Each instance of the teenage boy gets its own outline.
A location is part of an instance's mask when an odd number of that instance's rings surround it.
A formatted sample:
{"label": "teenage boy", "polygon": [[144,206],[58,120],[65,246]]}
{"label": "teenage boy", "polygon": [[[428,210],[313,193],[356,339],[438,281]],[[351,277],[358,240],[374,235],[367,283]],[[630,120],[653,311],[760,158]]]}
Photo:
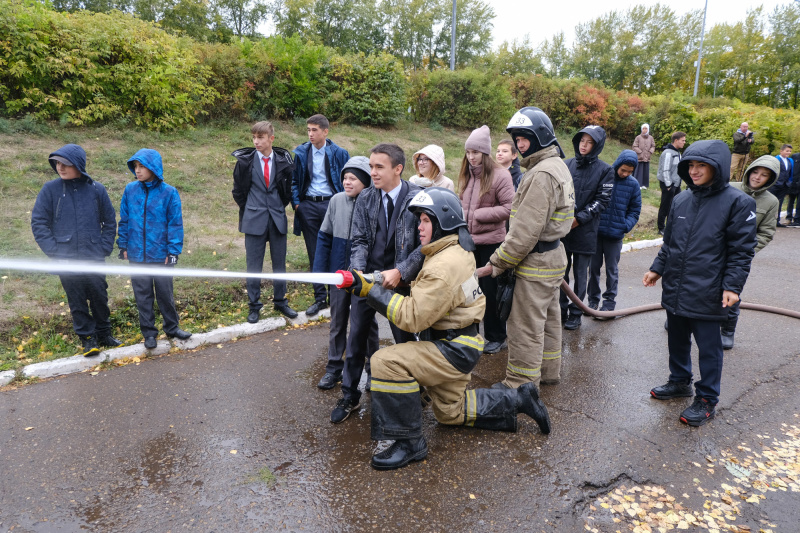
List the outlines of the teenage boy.
{"label": "teenage boy", "polygon": [[694,403],[680,414],[680,421],[692,426],[701,426],[714,417],[720,393],[723,359],[720,325],[727,317],[731,306],[737,303],[749,272],[756,242],[756,203],[752,198],[728,185],[731,157],[727,144],[717,139],[694,142],[685,152],[677,171],[689,189],[675,198],[665,228],[663,245],[643,281],[644,286],[651,287],[662,277],[662,306],[667,310],[669,362],[670,375],[667,383],[650,391],[653,397],[660,400],[692,396],[691,336],[698,346],[701,379],[694,384]]}
{"label": "teenage boy", "polygon": [[512,139],[504,139],[499,142],[496,152],[496,161],[502,168],[507,169],[511,173],[514,190],[517,190],[522,176],[521,169],[516,147]]}
{"label": "teenage boy", "polygon": [[[605,130],[599,126],[588,126],[576,134],[572,140],[576,156],[565,162],[572,176],[574,188],[575,209],[570,231],[563,239],[568,261],[564,277],[568,284],[570,267],[573,273],[575,294],[582,300],[586,295],[590,262],[596,250],[597,240],[597,230],[601,214],[609,203],[615,175],[611,166],[599,159],[606,139]],[[581,326],[582,312],[577,305],[569,301],[563,291],[560,296],[561,315],[565,330],[575,330]]]}
{"label": "teenage boy", "polygon": [[631,150],[623,150],[613,165],[615,179],[609,206],[600,214],[596,252],[592,258],[588,286],[588,306],[596,310],[600,302],[600,270],[605,262],[606,282],[606,291],[602,294],[603,300],[600,311],[614,311],[616,304],[615,300],[618,290],[619,271],[618,267],[624,235],[633,229],[638,221],[641,210],[641,191],[637,180],[633,177],[638,161],[638,155]]}
{"label": "teenage boy", "polygon": [[675,131],[671,137],[671,142],[665,145],[659,159],[659,163],[657,175],[661,192],[661,197],[657,220],[658,233],[662,236],[665,225],[665,221],[670,209],[674,197],[680,192],[681,180],[677,173],[677,169],[681,159],[681,151],[684,147],[686,142],[686,133],[679,131]]}
{"label": "teenage boy", "polygon": [[[416,277],[425,258],[419,249],[419,235],[414,214],[407,208],[414,196],[421,188],[402,179],[402,174],[406,161],[404,151],[398,145],[381,143],[371,149],[369,162],[373,186],[361,192],[355,204],[352,226],[352,246],[350,266],[351,270],[368,273],[381,272],[384,287],[393,290],[403,297],[410,293],[409,285]],[[342,380],[342,395],[331,415],[331,423],[342,423],[359,404],[361,393],[358,386],[366,359],[372,355],[368,341],[375,317],[376,310],[369,306],[365,298],[354,295],[351,300],[351,319]],[[416,340],[416,334],[404,331],[390,323],[395,342],[399,343]]]}
{"label": "teenage boy", "polygon": [[[777,217],[780,209],[777,199],[767,190],[775,182],[780,171],[780,164],[777,159],[768,154],[757,159],[747,168],[741,182],[731,183],[732,187],[741,190],[756,201],[756,224],[757,242],[754,252],[757,253],[767,245],[773,238],[776,231]],[[734,345],[734,337],[739,315],[739,302],[730,307],[727,318],[721,326],[722,344],[724,350],[732,349]]]}
{"label": "teenage boy", "polygon": [[[124,190],[120,206],[120,219],[117,244],[120,250],[119,258],[128,260],[133,266],[162,265],[174,267],[182,250],[183,242],[183,227],[181,202],[177,189],[164,182],[162,158],[156,150],[142,149],[127,161],[128,169],[134,174],[136,181],[129,183]],[[153,349],[157,347],[154,307],[154,295],[163,318],[163,330],[169,338],[188,339],[192,334],[179,328],[179,320],[174,301],[172,277],[158,276],[131,276],[131,283],[138,310],[140,327],[144,340],[145,349]]]}
{"label": "teenage boy", "polygon": [[[307,130],[309,141],[295,148],[295,164],[291,183],[292,204],[295,211],[294,234],[298,236],[302,233],[305,243],[310,265],[314,266],[317,239],[319,231],[331,198],[335,194],[343,191],[341,179],[341,169],[349,158],[348,152],[327,138],[330,126],[327,118],[319,113],[307,119]],[[315,301],[306,311],[307,316],[313,316],[328,306],[326,285],[322,284],[313,284]]]}
{"label": "teenage boy", "polygon": [[[782,208],[783,201],[793,186],[794,172],[794,161],[791,157],[793,147],[788,144],[783,144],[779,153],[775,158],[780,162],[780,171],[776,181],[770,188],[770,193],[774,195],[778,200],[779,205],[777,219],[777,227],[786,227],[780,220],[780,212]],[[791,219],[793,213],[789,212],[786,217]]]}
{"label": "teenage boy", "polygon": [[[372,185],[370,173],[369,159],[363,156],[357,156],[350,159],[342,168],[342,181],[344,192],[333,195],[321,227],[317,243],[315,261],[313,271],[326,273],[349,269],[352,237],[352,216],[356,201],[361,192]],[[342,357],[345,352],[347,337],[347,326],[350,315],[351,297],[344,289],[330,287],[330,304],[331,314],[328,359],[324,375],[318,384],[318,388],[325,390],[333,388],[337,382],[341,382],[344,363]],[[377,321],[373,320],[369,333],[368,352],[372,353],[378,349],[379,333]]]}
{"label": "teenage boy", "polygon": [[[291,155],[287,150],[274,146],[274,126],[269,122],[263,121],[252,125],[251,132],[254,148],[241,148],[231,154],[238,159],[233,172],[233,198],[239,207],[239,231],[245,234],[246,264],[247,272],[262,273],[267,241],[270,245],[270,256],[273,273],[286,273],[286,258],[288,223],[285,209],[291,199],[291,177],[294,166]],[[257,323],[262,305],[261,300],[261,280],[248,278],[246,282],[249,304],[248,323]],[[273,280],[273,308],[289,318],[296,318],[299,314],[289,306],[286,297],[286,280]]]}
{"label": "teenage boy", "polygon": [[[67,144],[49,155],[49,163],[59,178],[46,183],[39,192],[32,211],[31,224],[33,235],[39,247],[48,257],[58,260],[86,260],[104,262],[113,250],[116,227],[115,212],[105,188],[86,173],[86,154],[82,147],[74,144]],[[119,346],[120,342],[111,335],[110,312],[108,306],[107,285],[105,276],[100,274],[61,274],[60,279],[68,301],[75,331],[82,343],[81,355],[90,356],[100,353],[99,346],[111,347]]]}

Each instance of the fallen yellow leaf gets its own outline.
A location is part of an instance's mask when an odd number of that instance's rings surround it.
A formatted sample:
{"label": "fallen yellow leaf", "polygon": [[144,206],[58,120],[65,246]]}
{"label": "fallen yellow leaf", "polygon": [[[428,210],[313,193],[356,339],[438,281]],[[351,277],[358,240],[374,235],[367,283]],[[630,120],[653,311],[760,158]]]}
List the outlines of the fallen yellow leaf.
{"label": "fallen yellow leaf", "polygon": [[476,499],[476,496],[473,494],[469,494],[469,498],[472,499]]}
{"label": "fallen yellow leaf", "polygon": [[27,427],[26,426],[25,431],[29,431],[35,428],[33,427]]}
{"label": "fallen yellow leaf", "polygon": [[234,449],[235,450],[231,450],[230,453],[234,455],[235,455],[239,452],[238,451]]}

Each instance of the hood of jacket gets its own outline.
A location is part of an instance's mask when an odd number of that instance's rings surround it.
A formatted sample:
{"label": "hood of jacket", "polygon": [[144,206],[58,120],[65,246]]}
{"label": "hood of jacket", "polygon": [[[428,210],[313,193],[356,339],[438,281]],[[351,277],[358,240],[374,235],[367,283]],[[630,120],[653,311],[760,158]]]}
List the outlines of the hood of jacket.
{"label": "hood of jacket", "polygon": [[[420,155],[424,155],[430,159],[438,167],[440,176],[445,174],[445,155],[443,149],[437,145],[431,144],[416,152],[412,157],[413,165],[418,175],[420,176],[417,161]],[[432,178],[435,182],[436,175]]]}
{"label": "hood of jacket", "polygon": [[[719,140],[702,140],[694,142],[684,153],[683,157],[678,166],[678,174],[690,190],[697,192],[703,192],[712,193],[723,189],[728,186],[730,175],[731,153],[726,143]],[[715,173],[710,186],[698,186],[694,184],[689,175],[689,161],[697,161],[709,164],[714,169]]]}
{"label": "hood of jacket", "polygon": [[130,171],[135,175],[135,167],[134,163],[137,161],[154,174],[157,180],[163,181],[163,165],[161,156],[158,151],[151,149],[142,149],[138,151],[128,160],[127,165]]}
{"label": "hood of jacket", "polygon": [[634,151],[629,149],[624,149],[620,154],[612,166],[614,171],[614,175],[615,179],[625,179],[618,176],[617,172],[620,166],[625,165],[629,165],[633,167],[634,172],[638,164],[638,156]]}
{"label": "hood of jacket", "polygon": [[[760,194],[766,191],[774,184],[777,179],[780,172],[780,163],[775,157],[768,155],[764,155],[757,159],[747,167],[742,182],[742,190],[751,196]],[[757,167],[763,167],[768,169],[772,172],[772,176],[763,186],[756,190],[753,190],[750,186],[749,181],[750,173]]]}
{"label": "hood of jacket", "polygon": [[[55,156],[63,157],[75,166],[84,178],[91,179],[85,170],[86,164],[86,154],[84,150],[81,146],[74,144],[67,144],[60,148],[56,151],[51,153],[48,157],[51,158]],[[54,171],[57,173],[56,161],[49,159],[50,164]]]}
{"label": "hood of jacket", "polygon": [[[582,166],[591,164],[597,160],[604,147],[606,136],[606,132],[602,127],[594,125],[590,125],[581,130],[573,136],[572,142],[574,147],[575,157],[578,166]],[[579,145],[583,134],[590,134],[595,143],[590,153],[584,156],[580,154]]]}

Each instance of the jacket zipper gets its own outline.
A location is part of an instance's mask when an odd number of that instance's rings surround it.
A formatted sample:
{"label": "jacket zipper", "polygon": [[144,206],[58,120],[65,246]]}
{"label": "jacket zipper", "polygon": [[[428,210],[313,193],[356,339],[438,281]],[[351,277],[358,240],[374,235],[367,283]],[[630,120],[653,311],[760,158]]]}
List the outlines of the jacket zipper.
{"label": "jacket zipper", "polygon": [[149,188],[145,186],[145,197],[143,217],[143,262],[147,262],[146,249],[146,234],[147,206],[149,195]]}

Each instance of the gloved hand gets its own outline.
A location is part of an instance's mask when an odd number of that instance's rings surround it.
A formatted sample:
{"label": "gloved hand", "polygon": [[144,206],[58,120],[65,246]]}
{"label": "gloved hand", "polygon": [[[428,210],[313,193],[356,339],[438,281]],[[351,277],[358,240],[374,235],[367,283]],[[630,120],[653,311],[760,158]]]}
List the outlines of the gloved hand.
{"label": "gloved hand", "polygon": [[172,266],[176,265],[178,261],[178,255],[170,254],[169,254],[166,259],[165,261],[165,265]]}
{"label": "gloved hand", "polygon": [[127,258],[126,249],[120,249],[119,251],[118,258],[122,260],[128,259]]}
{"label": "gloved hand", "polygon": [[496,278],[504,272],[506,271],[502,269],[501,269],[493,264],[491,264],[492,270],[491,274],[492,278]]}
{"label": "gloved hand", "polygon": [[355,270],[349,270],[353,277],[353,283],[348,287],[343,288],[348,292],[357,295],[365,298],[375,283],[366,279],[363,274]]}

